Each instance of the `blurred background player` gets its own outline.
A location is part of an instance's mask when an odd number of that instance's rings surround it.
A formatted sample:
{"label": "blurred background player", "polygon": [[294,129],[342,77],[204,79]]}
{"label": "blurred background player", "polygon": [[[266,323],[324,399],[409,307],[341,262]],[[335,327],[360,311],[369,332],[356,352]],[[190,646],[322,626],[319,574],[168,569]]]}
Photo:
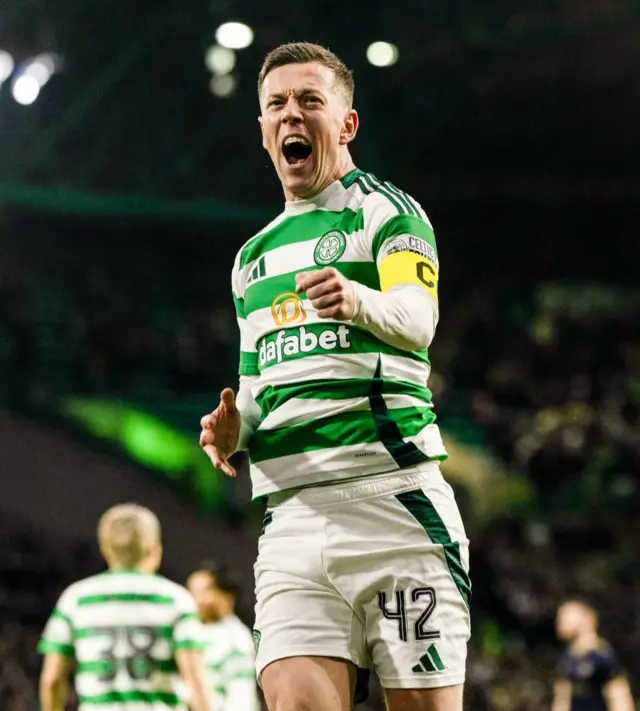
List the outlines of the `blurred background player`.
{"label": "blurred background player", "polygon": [[184,587],[156,574],[162,555],[159,520],[150,510],[133,504],[123,504],[109,509],[100,520],[98,530],[100,548],[109,570],[77,582],[64,591],[49,619],[39,645],[39,651],[45,655],[40,682],[41,711],[61,711],[65,708],[67,680],[75,659],[75,682],[81,710],[107,708],[111,711],[186,709],[179,699],[177,688],[181,677],[189,692],[189,703],[192,711],[211,711],[212,706],[201,655],[200,627],[194,602]]}
{"label": "blurred background player", "polygon": [[569,645],[558,666],[558,678],[555,684],[552,711],[633,711],[635,707],[628,682],[612,648],[598,633],[598,616],[594,608],[587,602],[579,599],[570,599],[562,604],[557,611],[556,624],[557,636]]}
{"label": "blurred background player", "polygon": [[187,580],[187,587],[195,599],[200,617],[205,630],[204,639],[205,644],[204,657],[214,695],[214,704],[216,711],[260,711],[261,706],[257,690],[254,662],[254,646],[252,634],[235,613],[236,602],[240,589],[240,577],[235,571],[211,561],[205,561],[196,567]]}

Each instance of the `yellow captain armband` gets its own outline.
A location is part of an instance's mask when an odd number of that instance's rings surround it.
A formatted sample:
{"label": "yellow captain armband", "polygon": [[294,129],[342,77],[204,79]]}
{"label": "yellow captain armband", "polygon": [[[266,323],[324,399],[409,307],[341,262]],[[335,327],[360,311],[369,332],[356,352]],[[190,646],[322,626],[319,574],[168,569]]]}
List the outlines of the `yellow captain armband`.
{"label": "yellow captain armband", "polygon": [[437,288],[438,284],[438,269],[436,263],[427,257],[410,251],[400,251],[389,254],[383,258],[379,266],[379,275],[382,293],[399,284],[416,284],[425,288],[433,297],[438,304]]}

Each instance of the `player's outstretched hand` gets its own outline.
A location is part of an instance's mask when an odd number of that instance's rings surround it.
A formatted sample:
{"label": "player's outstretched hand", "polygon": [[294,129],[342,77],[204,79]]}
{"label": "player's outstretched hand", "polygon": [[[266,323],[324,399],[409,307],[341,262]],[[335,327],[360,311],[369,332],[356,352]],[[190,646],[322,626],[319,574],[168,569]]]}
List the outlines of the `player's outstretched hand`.
{"label": "player's outstretched hand", "polygon": [[334,267],[326,267],[322,269],[296,274],[296,293],[304,292],[316,310],[320,318],[329,318],[339,320],[348,320],[353,316],[355,308],[355,292],[352,283]]}
{"label": "player's outstretched hand", "polygon": [[226,388],[222,391],[219,405],[213,412],[203,417],[200,422],[202,430],[200,436],[199,444],[209,457],[215,468],[220,470],[230,477],[236,477],[236,470],[229,464],[228,460],[236,450],[240,429],[240,414],[236,406],[234,393],[231,388]]}

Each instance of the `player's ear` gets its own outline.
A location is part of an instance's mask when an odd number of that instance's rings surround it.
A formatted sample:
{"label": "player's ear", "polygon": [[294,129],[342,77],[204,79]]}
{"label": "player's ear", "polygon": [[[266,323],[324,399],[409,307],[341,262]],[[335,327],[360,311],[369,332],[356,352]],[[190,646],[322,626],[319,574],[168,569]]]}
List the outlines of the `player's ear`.
{"label": "player's ear", "polygon": [[156,541],[152,546],[150,551],[150,555],[148,556],[150,565],[150,572],[155,573],[157,572],[161,565],[163,554],[163,547],[160,541]]}
{"label": "player's ear", "polygon": [[110,553],[107,547],[104,543],[100,543],[100,552],[103,558],[109,567],[111,564],[111,558]]}
{"label": "player's ear", "polygon": [[354,109],[350,109],[344,119],[340,135],[340,145],[345,145],[351,142],[355,138],[359,125],[359,118],[357,113]]}
{"label": "player's ear", "polygon": [[267,148],[265,136],[264,131],[264,124],[262,116],[258,116],[258,121],[260,126],[262,137],[262,144],[264,149],[266,150]]}

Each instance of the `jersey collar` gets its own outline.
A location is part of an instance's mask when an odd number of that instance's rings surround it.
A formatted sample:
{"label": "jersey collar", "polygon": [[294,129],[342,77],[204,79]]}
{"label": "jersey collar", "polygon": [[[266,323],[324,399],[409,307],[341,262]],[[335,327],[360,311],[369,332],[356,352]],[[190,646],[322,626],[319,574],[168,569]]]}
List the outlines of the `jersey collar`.
{"label": "jersey collar", "polygon": [[334,200],[345,192],[345,188],[342,183],[342,179],[338,179],[325,188],[324,190],[312,198],[301,200],[285,202],[284,212],[289,215],[301,214],[315,210],[326,208],[329,203]]}

